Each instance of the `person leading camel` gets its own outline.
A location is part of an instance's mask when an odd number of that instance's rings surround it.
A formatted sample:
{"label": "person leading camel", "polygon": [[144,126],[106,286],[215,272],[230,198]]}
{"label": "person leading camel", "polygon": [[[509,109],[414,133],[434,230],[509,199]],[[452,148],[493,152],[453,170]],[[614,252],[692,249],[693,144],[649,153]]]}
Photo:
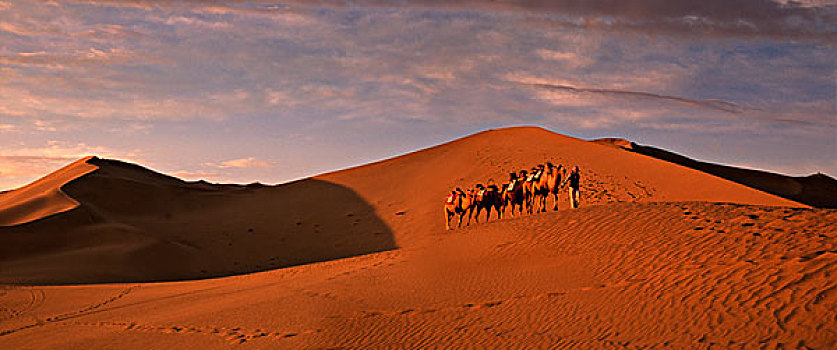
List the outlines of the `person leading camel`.
{"label": "person leading camel", "polygon": [[569,190],[570,202],[571,208],[578,208],[580,200],[580,177],[579,170],[578,166],[575,166],[570,175],[566,178],[562,184],[562,186],[569,182]]}

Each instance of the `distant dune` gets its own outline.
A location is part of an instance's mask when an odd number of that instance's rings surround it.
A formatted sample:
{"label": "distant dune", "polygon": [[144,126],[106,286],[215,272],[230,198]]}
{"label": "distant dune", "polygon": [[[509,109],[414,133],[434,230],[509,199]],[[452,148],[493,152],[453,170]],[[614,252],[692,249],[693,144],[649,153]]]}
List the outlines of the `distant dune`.
{"label": "distant dune", "polygon": [[622,139],[607,138],[593,141],[602,144],[616,146],[628,151],[645,155],[698,170],[766,192],[788,199],[816,207],[823,208],[837,208],[837,180],[820,173],[802,177],[794,177],[763,171],[735,167],[699,161],[665,150],[649,146],[644,146]]}
{"label": "distant dune", "polygon": [[[27,187],[0,195],[0,238],[0,288],[0,348],[290,348],[650,348],[835,348],[837,340],[837,210],[813,208],[700,171],[643,155],[529,127],[492,130],[394,158],[278,186],[248,186],[185,182],[132,164],[95,158],[83,159]],[[558,203],[560,211],[491,221],[449,231],[444,229],[442,204],[450,188],[488,181],[504,182],[510,172],[547,162],[582,168],[582,208],[570,210],[563,194]],[[32,200],[42,195],[56,200]]]}
{"label": "distant dune", "polygon": [[130,281],[154,281],[203,278],[276,268],[363,254],[395,248],[392,233],[375,215],[373,209],[350,189],[315,179],[307,179],[277,186],[216,185],[203,182],[187,182],[128,163],[91,157],[74,163],[43,179],[23,189],[36,188],[57,198],[67,197],[71,200],[34,201],[12,192],[0,196],[0,205],[13,209],[0,213],[5,222],[15,224],[0,228],[0,235],[8,244],[0,245],[0,281],[8,283],[80,283]]}

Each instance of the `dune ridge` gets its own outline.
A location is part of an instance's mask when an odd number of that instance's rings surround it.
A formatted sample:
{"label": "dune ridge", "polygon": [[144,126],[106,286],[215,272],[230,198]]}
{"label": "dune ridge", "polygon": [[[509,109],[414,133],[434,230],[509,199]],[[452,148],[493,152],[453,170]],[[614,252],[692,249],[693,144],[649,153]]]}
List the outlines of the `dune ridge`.
{"label": "dune ridge", "polygon": [[837,180],[821,173],[814,174],[807,176],[788,176],[765,171],[741,168],[695,160],[669,151],[654,147],[641,145],[624,139],[614,138],[605,138],[592,141],[600,144],[614,146],[632,152],[645,155],[701,171],[772,194],[808,205],[823,208],[837,208]]}
{"label": "dune ridge", "polygon": [[60,213],[76,208],[80,203],[66,194],[61,188],[68,183],[80,177],[97,169],[94,165],[88,162],[95,157],[89,156],[78,160],[24,187],[10,191],[0,193],[0,227],[17,225],[29,222]]}

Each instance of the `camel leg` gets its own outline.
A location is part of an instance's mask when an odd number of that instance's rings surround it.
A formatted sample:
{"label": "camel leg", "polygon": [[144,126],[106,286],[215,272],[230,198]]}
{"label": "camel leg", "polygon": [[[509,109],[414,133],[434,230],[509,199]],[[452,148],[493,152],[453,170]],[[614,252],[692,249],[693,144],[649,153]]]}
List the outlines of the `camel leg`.
{"label": "camel leg", "polygon": [[533,214],[533,207],[534,203],[533,199],[534,199],[532,195],[530,195],[526,202],[526,210],[527,214]]}
{"label": "camel leg", "polygon": [[534,212],[535,201],[535,197],[534,194],[531,194],[529,198],[529,200],[527,204],[528,205],[527,210],[527,211],[529,214],[533,214]]}
{"label": "camel leg", "polygon": [[479,224],[479,216],[482,208],[478,206],[476,209],[474,216],[475,220],[475,223]]}
{"label": "camel leg", "polygon": [[450,221],[452,216],[450,212],[446,209],[444,209],[446,218],[446,230],[450,230]]}
{"label": "camel leg", "polygon": [[467,210],[467,214],[468,220],[466,226],[470,226],[472,215],[473,217],[473,207]]}

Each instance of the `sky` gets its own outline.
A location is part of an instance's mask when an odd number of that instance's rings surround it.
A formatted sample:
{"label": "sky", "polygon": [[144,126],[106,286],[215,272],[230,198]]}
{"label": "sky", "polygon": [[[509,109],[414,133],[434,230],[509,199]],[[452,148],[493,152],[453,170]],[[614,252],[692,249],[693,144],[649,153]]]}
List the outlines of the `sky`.
{"label": "sky", "polygon": [[395,156],[483,130],[516,125],[535,125],[578,138],[621,137],[702,160],[796,175],[820,172],[837,176],[837,4],[833,1],[705,0],[571,1],[567,0],[447,1],[325,0],[273,2],[258,1],[0,0],[0,190],[21,186],[86,155],[122,159],[189,180],[274,184]]}

